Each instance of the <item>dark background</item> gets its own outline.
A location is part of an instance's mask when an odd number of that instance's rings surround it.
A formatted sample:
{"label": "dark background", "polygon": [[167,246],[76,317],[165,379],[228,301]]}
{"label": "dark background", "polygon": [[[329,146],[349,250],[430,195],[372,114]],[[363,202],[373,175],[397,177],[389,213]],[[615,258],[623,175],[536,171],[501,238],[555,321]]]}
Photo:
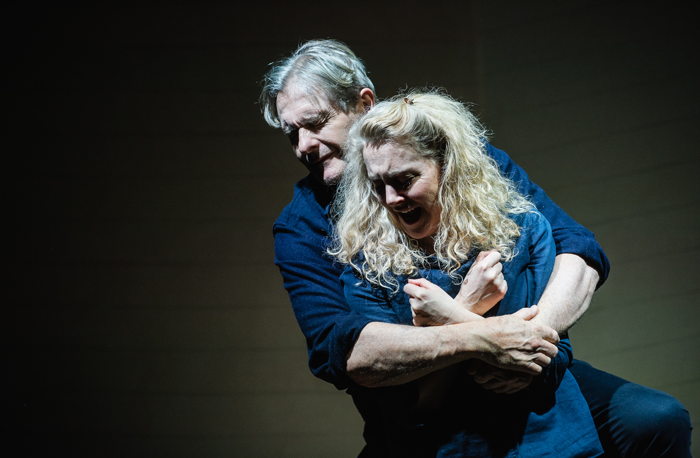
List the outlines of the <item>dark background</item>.
{"label": "dark background", "polygon": [[[291,197],[293,184],[305,174],[282,135],[265,125],[256,104],[260,79],[270,63],[306,39],[332,37],[347,42],[365,61],[381,99],[407,86],[438,85],[473,106],[493,134],[493,144],[505,150],[572,216],[595,232],[613,263],[610,279],[596,294],[589,314],[571,331],[577,357],[626,378],[671,393],[686,405],[697,427],[700,418],[700,261],[700,158],[696,136],[700,109],[697,21],[692,2],[580,1],[564,2],[518,1],[258,2],[241,7],[232,2],[174,1],[109,2],[50,4],[26,2],[2,13],[3,286],[8,293],[2,307],[2,456],[221,456],[300,457],[355,456],[362,447],[361,420],[348,396],[313,378],[306,367],[305,342],[296,324],[273,259],[271,224]],[[700,456],[700,437],[696,434],[694,453]]]}

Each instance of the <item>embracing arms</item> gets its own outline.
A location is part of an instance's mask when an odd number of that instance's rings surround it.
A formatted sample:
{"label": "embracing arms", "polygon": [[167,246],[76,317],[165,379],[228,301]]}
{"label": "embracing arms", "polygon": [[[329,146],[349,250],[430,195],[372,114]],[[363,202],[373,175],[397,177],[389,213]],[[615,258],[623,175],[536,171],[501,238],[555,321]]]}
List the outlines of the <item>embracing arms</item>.
{"label": "embracing arms", "polygon": [[426,374],[464,360],[477,358],[498,366],[538,375],[557,353],[555,345],[559,339],[554,330],[527,321],[537,312],[531,309],[519,316],[494,317],[478,321],[438,327],[415,327],[377,322],[370,323],[363,330],[351,351],[347,363],[348,374],[358,384],[371,387],[398,385],[417,379]]}
{"label": "embracing arms", "polygon": [[[514,317],[494,317],[481,320],[491,326],[482,328],[477,321],[446,326],[412,327],[371,321],[361,332],[348,356],[346,370],[349,377],[358,384],[371,387],[393,385],[409,382],[433,371],[470,358],[476,358],[499,368],[522,372],[520,379],[524,381],[529,379],[526,375],[538,375],[549,362],[542,358],[535,360],[541,364],[532,365],[529,359],[539,354],[538,350],[552,358],[557,354],[545,349],[547,342],[558,342],[546,337],[545,330],[566,331],[587,309],[598,279],[598,273],[590,267],[577,255],[564,254],[556,256],[553,273],[540,301],[538,310],[528,309],[532,316]],[[498,372],[485,370],[477,374],[477,381],[487,384],[487,388],[500,389],[506,387],[506,383],[499,383],[493,374]],[[476,343],[488,344],[478,357],[469,351],[470,345]],[[495,332],[497,326],[503,326],[501,332]],[[515,346],[513,339],[522,338]],[[507,379],[504,371],[500,380]],[[476,337],[482,330],[485,335]],[[504,334],[513,331],[513,336]],[[508,387],[516,386],[509,382]]]}
{"label": "embracing arms", "polygon": [[[353,382],[365,385],[395,384],[414,379],[425,373],[468,358],[471,353],[461,346],[467,336],[479,331],[480,325],[468,323],[449,327],[421,328],[376,322],[353,312],[348,306],[338,279],[343,270],[325,254],[330,228],[325,210],[315,197],[312,182],[303,179],[295,189],[294,199],[274,225],[276,261],[283,275],[296,317],[305,336],[309,353],[309,366],[315,376],[346,389]],[[581,297],[590,298],[590,288],[585,288],[583,293],[566,293],[582,286],[575,278],[586,278],[585,285],[593,284],[597,273],[599,285],[606,279],[609,266],[604,254],[591,233],[576,223],[551,201],[504,152],[487,145],[487,151],[498,163],[502,172],[519,184],[521,191],[531,196],[540,211],[551,223],[558,253],[554,277],[547,287],[572,300],[563,317],[551,312],[567,301],[546,292],[540,302],[544,317],[550,316],[561,323],[572,323],[585,311],[586,301],[579,301]],[[539,323],[542,317],[527,321],[520,319],[523,329],[527,329],[533,346],[545,341],[548,330]],[[512,356],[493,357],[492,361],[510,361],[511,367],[531,368],[526,347],[520,354],[516,348],[502,350]],[[484,348],[494,348],[506,344],[497,333],[479,340],[490,343]],[[560,259],[563,252],[573,259],[581,273],[563,275],[571,266]],[[559,331],[565,328],[552,322]]]}

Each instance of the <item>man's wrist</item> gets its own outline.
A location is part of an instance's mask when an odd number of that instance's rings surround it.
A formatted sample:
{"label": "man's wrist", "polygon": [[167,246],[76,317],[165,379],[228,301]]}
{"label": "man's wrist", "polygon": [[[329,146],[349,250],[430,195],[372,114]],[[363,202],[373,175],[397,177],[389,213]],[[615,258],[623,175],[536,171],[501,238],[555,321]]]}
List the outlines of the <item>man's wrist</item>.
{"label": "man's wrist", "polygon": [[478,317],[480,319],[466,321],[459,323],[443,326],[436,329],[439,333],[440,347],[442,355],[453,355],[456,360],[462,360],[473,359],[487,351],[489,347],[488,340],[485,336],[483,324],[485,323],[485,319]]}

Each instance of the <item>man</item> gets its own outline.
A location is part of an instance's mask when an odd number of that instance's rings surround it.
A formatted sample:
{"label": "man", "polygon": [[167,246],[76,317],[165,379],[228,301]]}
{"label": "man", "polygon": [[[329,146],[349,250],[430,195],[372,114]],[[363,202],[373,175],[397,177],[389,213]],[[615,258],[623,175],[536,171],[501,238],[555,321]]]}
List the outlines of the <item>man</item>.
{"label": "man", "polygon": [[[474,377],[484,388],[502,392],[524,389],[556,354],[557,333],[563,334],[584,314],[594,290],[606,280],[610,264],[592,234],[569,217],[503,152],[487,144],[487,151],[498,163],[502,173],[511,178],[549,220],[557,246],[555,268],[537,309],[520,316],[494,317],[477,322],[437,327],[413,327],[374,322],[352,312],[346,303],[338,280],[342,269],[326,253],[331,225],[328,208],[345,166],[342,151],[349,126],[375,104],[374,89],[360,60],[343,44],[329,39],[305,43],[290,57],[274,64],[266,76],[261,101],[266,122],[285,131],[299,160],[309,169],[310,175],[296,184],[293,200],[274,224],[276,262],[283,276],[299,324],[306,337],[312,373],[342,389],[348,389],[365,420],[366,447],[362,456],[382,456],[384,446],[377,410],[366,393],[367,388],[403,384],[460,361],[475,358]],[[577,361],[570,366],[590,407],[606,456],[690,456],[690,423],[688,413],[675,399],[661,392],[633,384]]]}

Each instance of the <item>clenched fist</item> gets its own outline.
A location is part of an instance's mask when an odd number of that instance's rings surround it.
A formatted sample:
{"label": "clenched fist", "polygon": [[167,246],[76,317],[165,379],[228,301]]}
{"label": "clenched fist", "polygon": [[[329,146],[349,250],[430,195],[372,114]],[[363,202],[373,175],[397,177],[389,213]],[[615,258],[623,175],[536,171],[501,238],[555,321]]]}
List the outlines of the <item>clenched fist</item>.
{"label": "clenched fist", "polygon": [[505,295],[507,291],[507,283],[502,273],[503,267],[500,261],[501,258],[500,253],[494,250],[479,253],[463,282],[460,291],[454,299],[468,310],[478,315],[483,315],[501,300]]}

